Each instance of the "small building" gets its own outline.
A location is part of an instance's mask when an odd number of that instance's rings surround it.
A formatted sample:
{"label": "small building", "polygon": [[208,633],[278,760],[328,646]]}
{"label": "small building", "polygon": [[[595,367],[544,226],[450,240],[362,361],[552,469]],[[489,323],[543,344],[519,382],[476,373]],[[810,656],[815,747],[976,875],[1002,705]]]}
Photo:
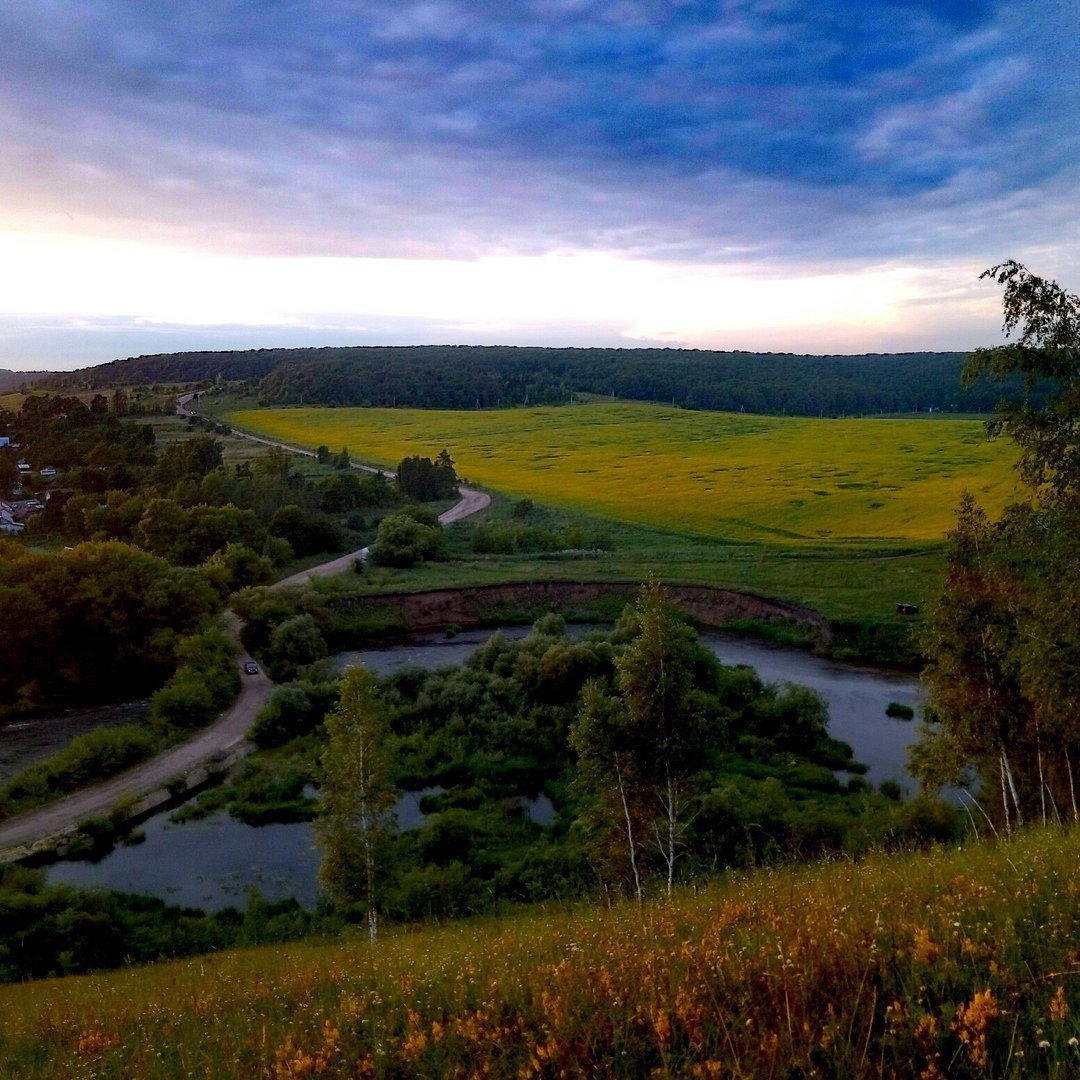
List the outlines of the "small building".
{"label": "small building", "polygon": [[45,466],[39,470],[39,476],[46,481],[51,481],[55,479],[58,473],[56,468],[51,466]]}
{"label": "small building", "polygon": [[22,532],[25,527],[23,523],[15,520],[12,504],[4,500],[0,500],[0,534],[7,535],[14,535]]}
{"label": "small building", "polygon": [[905,616],[911,616],[919,613],[919,607],[914,604],[901,602],[896,604],[895,607],[896,613]]}
{"label": "small building", "polygon": [[24,522],[30,514],[44,510],[44,504],[36,498],[28,499],[12,499],[7,504],[10,513],[16,523]]}

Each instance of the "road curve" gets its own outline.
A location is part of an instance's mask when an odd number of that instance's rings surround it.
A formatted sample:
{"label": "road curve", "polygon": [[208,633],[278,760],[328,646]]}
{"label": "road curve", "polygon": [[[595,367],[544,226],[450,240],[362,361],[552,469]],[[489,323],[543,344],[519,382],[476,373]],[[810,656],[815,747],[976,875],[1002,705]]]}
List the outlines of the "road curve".
{"label": "road curve", "polygon": [[[84,789],[0,823],[0,863],[16,853],[15,849],[69,834],[85,819],[111,812],[119,800],[143,796],[165,787],[173,780],[243,744],[248,728],[269,697],[274,685],[262,671],[257,676],[244,674],[240,697],[216,722],[187,741],[103,783]],[[227,612],[226,620],[233,635],[239,640],[239,622],[233,614]],[[244,652],[238,661],[240,672],[251,657]]]}
{"label": "road curve", "polygon": [[[314,579],[343,573],[353,568],[356,562],[366,560],[368,551],[366,547],[289,576],[275,584],[283,586],[302,584]],[[461,497],[458,503],[439,515],[438,521],[445,526],[480,512],[490,506],[491,499],[488,494],[473,488],[459,487],[459,493]],[[261,437],[233,428],[232,434],[271,447],[275,447],[308,457],[316,457],[315,452],[290,444]],[[188,407],[196,394],[187,393],[177,397],[176,410],[178,415],[186,417],[198,415]],[[373,466],[353,462],[351,467],[370,473],[380,473],[392,479],[395,473]]]}
{"label": "road curve", "polygon": [[[269,698],[274,685],[262,671],[257,676],[243,674],[242,692],[235,704],[213,724],[191,739],[118,776],[0,823],[0,864],[22,854],[27,846],[65,837],[87,818],[110,813],[121,799],[144,796],[162,788],[174,779],[241,746],[254,718]],[[365,547],[276,582],[278,586],[304,583],[311,579],[345,572],[368,554]],[[442,524],[451,524],[489,507],[491,496],[474,489],[462,487],[460,501],[438,517]],[[308,456],[316,456],[310,451],[235,431],[237,435]],[[180,416],[196,415],[187,408],[194,395],[186,393],[177,398],[176,409]],[[232,635],[239,643],[240,623],[231,611],[224,615]],[[239,670],[252,659],[245,651],[238,660]],[[353,466],[371,472],[382,471],[369,466]]]}

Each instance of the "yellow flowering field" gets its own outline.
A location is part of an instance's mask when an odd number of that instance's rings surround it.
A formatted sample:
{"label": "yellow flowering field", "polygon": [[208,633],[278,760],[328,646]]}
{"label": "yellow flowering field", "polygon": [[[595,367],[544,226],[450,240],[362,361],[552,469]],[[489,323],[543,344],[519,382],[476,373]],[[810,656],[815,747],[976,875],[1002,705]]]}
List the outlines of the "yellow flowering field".
{"label": "yellow flowering field", "polygon": [[489,1077],[516,1080],[551,1077],[871,1078],[894,1080],[1080,1076],[1079,832],[1044,827],[998,843],[739,873],[668,900],[538,908],[503,917],[388,930],[373,949],[364,938],[237,951],[107,974],[0,987],[0,1077],[223,1078]]}
{"label": "yellow flowering field", "polygon": [[432,456],[447,446],[462,477],[507,494],[691,535],[746,542],[931,541],[940,539],[951,525],[961,491],[969,488],[992,514],[1006,504],[1018,489],[1012,466],[1016,452],[1008,441],[987,441],[982,421],[961,419],[908,420],[787,418],[695,412],[631,402],[468,412],[345,408],[253,410],[233,413],[228,419],[239,428],[302,447],[348,448],[352,458],[391,467],[407,455]]}

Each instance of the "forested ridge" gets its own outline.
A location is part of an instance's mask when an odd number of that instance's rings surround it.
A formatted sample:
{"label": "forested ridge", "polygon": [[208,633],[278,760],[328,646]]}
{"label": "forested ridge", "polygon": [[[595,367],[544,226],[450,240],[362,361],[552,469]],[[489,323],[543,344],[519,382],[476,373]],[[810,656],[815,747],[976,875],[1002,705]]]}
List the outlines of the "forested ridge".
{"label": "forested ridge", "polygon": [[16,371],[0,368],[0,394],[18,390],[24,386],[28,386],[41,379],[48,377],[50,373],[43,371]]}
{"label": "forested ridge", "polygon": [[982,382],[960,385],[966,355],[956,352],[880,354],[853,356],[666,349],[560,348],[485,346],[396,346],[176,353],[132,358],[74,372],[54,374],[38,385],[71,388],[91,385],[97,389],[129,384],[257,380],[261,405],[338,405],[429,408],[481,408],[560,403],[579,393],[662,402],[687,408],[806,416],[938,410],[988,413],[1013,386]]}

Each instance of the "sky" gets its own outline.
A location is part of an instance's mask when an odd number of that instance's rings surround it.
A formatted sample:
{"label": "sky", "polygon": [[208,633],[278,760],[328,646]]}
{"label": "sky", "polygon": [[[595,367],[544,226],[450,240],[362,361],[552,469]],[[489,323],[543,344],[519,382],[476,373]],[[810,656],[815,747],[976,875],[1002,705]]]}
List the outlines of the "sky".
{"label": "sky", "polygon": [[718,1],[467,0],[19,0],[0,7],[0,367],[65,369],[155,352],[312,345],[446,343],[643,346],[851,353],[971,348],[1001,341],[1000,289],[979,272],[1012,257],[1075,292],[1080,285],[1080,6],[1070,0]]}

